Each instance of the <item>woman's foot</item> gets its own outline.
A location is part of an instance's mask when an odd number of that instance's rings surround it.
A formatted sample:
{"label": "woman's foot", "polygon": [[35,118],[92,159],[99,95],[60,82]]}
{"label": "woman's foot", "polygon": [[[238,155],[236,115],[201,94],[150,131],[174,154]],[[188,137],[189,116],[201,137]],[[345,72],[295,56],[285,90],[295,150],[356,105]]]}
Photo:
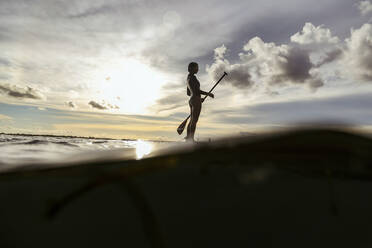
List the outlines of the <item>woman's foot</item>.
{"label": "woman's foot", "polygon": [[195,142],[193,138],[188,136],[185,136],[184,139],[186,142]]}

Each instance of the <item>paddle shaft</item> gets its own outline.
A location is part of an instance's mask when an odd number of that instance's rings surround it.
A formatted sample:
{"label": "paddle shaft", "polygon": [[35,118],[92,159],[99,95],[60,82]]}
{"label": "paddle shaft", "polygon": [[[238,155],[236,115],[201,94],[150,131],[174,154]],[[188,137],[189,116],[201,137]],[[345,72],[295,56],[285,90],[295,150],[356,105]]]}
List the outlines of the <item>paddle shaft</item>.
{"label": "paddle shaft", "polygon": [[203,102],[205,100],[214,89],[219,83],[227,74],[225,71],[222,77],[221,77],[211,89],[208,93],[203,99]]}

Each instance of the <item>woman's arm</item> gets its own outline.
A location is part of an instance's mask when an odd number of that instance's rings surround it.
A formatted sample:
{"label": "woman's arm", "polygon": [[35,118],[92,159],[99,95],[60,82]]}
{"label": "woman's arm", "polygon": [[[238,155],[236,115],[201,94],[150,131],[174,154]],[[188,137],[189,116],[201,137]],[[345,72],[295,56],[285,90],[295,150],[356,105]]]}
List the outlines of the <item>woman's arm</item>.
{"label": "woman's arm", "polygon": [[200,90],[200,94],[203,95],[207,95],[213,98],[214,98],[214,94],[210,93]]}

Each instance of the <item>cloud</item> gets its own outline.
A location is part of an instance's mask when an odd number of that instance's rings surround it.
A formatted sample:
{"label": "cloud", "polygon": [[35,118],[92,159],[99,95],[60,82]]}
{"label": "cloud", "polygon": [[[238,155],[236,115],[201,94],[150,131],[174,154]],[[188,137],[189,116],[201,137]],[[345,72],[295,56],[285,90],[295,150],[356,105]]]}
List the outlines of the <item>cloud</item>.
{"label": "cloud", "polygon": [[94,101],[91,101],[87,104],[91,105],[92,108],[95,108],[101,110],[105,110],[108,108]]}
{"label": "cloud", "polygon": [[[1,1],[0,36],[7,35],[13,39],[3,46],[10,59],[14,58],[17,65],[30,64],[30,70],[17,70],[14,75],[21,73],[32,82],[38,82],[54,92],[61,92],[60,96],[66,96],[65,91],[72,89],[78,80],[83,84],[91,81],[92,71],[98,71],[97,65],[109,63],[112,55],[122,58],[129,54],[138,57],[144,54],[147,59],[154,58],[153,66],[160,67],[169,75],[186,71],[187,61],[197,60],[202,68],[211,58],[214,48],[225,42],[231,50],[235,46],[241,46],[241,42],[257,35],[266,41],[281,41],[288,38],[287,32],[294,33],[304,18],[311,20],[315,16],[307,14],[340,11],[334,6],[339,6],[348,0],[333,0],[325,7],[312,6],[307,0],[301,0],[297,5],[289,4],[290,0],[272,2],[268,10],[266,1],[257,3],[253,6],[249,1],[237,1],[233,4],[222,1],[209,0],[198,3],[196,9],[194,1],[122,1],[118,0],[102,1],[81,0],[72,2],[58,1],[52,4],[44,1],[29,2],[19,1]],[[232,84],[242,88],[253,84],[252,74],[234,62],[236,58],[228,58],[237,79],[230,77]],[[87,103],[93,98],[87,89],[75,89]],[[327,16],[323,19],[315,19],[320,22],[330,19],[339,19],[338,15]],[[59,104],[70,100],[66,97],[57,101],[49,100],[54,104]],[[178,20],[179,26],[169,28],[172,19]],[[295,18],[287,15],[288,11],[296,13]],[[17,56],[18,51],[22,51],[23,56]],[[100,55],[106,60],[101,64]],[[248,15],[241,9],[250,10]],[[220,26],[219,30],[210,28]],[[207,9],[209,15],[203,15]],[[311,8],[314,12],[308,13]],[[233,54],[237,58],[238,53]],[[248,82],[242,85],[242,81]],[[71,57],[75,58],[72,62]]]}
{"label": "cloud", "polygon": [[244,64],[231,64],[228,60],[224,58],[227,48],[223,45],[218,47],[214,50],[214,55],[215,61],[210,67],[208,64],[206,70],[216,82],[223,74],[225,71],[230,75],[227,77],[225,77],[226,82],[227,82],[234,86],[238,88],[247,88],[251,87],[254,83],[252,80],[251,74],[248,69],[248,65]]}
{"label": "cloud", "polygon": [[[175,88],[173,92],[166,95],[160,98],[156,101],[156,104],[149,108],[151,109],[149,110],[153,110],[158,113],[165,111],[174,110],[180,107],[187,106],[187,102],[186,97],[187,97],[186,90],[186,85],[180,86],[182,85],[178,85],[177,88]],[[176,86],[175,84],[172,86]]]}
{"label": "cloud", "polygon": [[11,66],[11,62],[8,60],[4,58],[0,58],[0,66],[7,66],[7,67]]}
{"label": "cloud", "polygon": [[301,31],[291,36],[290,39],[293,42],[304,45],[317,44],[335,44],[339,42],[339,38],[335,36],[332,36],[330,29],[326,29],[323,25],[316,27],[311,23],[307,22],[309,23],[306,23]]}
{"label": "cloud", "polygon": [[112,13],[115,9],[115,7],[110,5],[104,4],[105,5],[89,7],[85,9],[81,10],[82,9],[77,8],[77,10],[73,11],[75,13],[72,13],[68,14],[68,18],[82,18],[99,15],[100,14],[108,14]]}
{"label": "cloud", "polygon": [[351,35],[350,38],[346,39],[346,46],[344,60],[345,64],[349,66],[350,70],[355,77],[360,80],[372,82],[372,24],[365,23],[361,28],[351,31]]}
{"label": "cloud", "polygon": [[120,107],[116,105],[113,105],[109,103],[105,103],[104,100],[102,104],[101,104],[94,101],[91,101],[87,104],[91,105],[91,107],[101,110],[114,109],[120,109]]}
{"label": "cloud", "polygon": [[188,107],[188,100],[186,82],[186,74],[184,78],[180,78],[174,82],[170,82],[165,85],[161,88],[162,94],[156,101],[153,105],[147,109],[151,112],[159,113],[164,111],[168,111],[175,110],[179,108],[184,106]]}
{"label": "cloud", "polygon": [[274,56],[269,57],[261,61],[267,64],[273,63],[271,65],[272,67],[261,68],[262,71],[269,69],[268,77],[271,84],[286,83],[286,82],[297,83],[308,83],[312,87],[319,87],[323,85],[320,79],[314,77],[310,74],[310,70],[315,66],[311,63],[309,53],[305,50],[298,48],[292,48],[288,46],[283,46],[280,48],[274,49]]}
{"label": "cloud", "polygon": [[74,104],[72,101],[67,102],[65,103],[68,107],[72,108],[76,108],[75,102]]}
{"label": "cloud", "polygon": [[41,93],[34,89],[30,87],[26,87],[25,89],[14,85],[4,84],[2,85],[0,85],[0,92],[7,95],[11,97],[25,99],[44,99],[44,97]]}
{"label": "cloud", "polygon": [[248,42],[243,48],[244,52],[239,54],[241,60],[237,63],[233,64],[223,57],[226,51],[223,45],[215,50],[215,62],[211,66],[207,66],[207,72],[215,79],[219,77],[224,69],[229,75],[226,80],[238,88],[250,87],[255,83],[253,78],[268,85],[278,85],[286,83],[301,84],[305,84],[314,89],[323,86],[323,80],[310,71],[316,67],[311,61],[309,51],[298,46],[282,45],[277,45],[274,43],[265,43],[260,37],[255,37]]}
{"label": "cloud", "polygon": [[223,59],[225,54],[227,51],[227,49],[224,44],[222,46],[217,48],[214,50],[215,58],[218,59]]}
{"label": "cloud", "polygon": [[342,57],[343,55],[343,50],[339,48],[335,48],[335,49],[325,53],[325,56],[322,57],[320,61],[316,64],[317,69],[318,68],[326,64],[328,64]]}
{"label": "cloud", "polygon": [[372,3],[369,1],[361,1],[358,3],[358,7],[362,15],[366,15],[370,13],[372,13]]}
{"label": "cloud", "polygon": [[352,30],[351,36],[342,43],[337,36],[333,36],[331,30],[324,27],[324,25],[315,26],[309,22],[304,25],[302,30],[289,37],[292,43],[279,45],[272,42],[268,43],[263,41],[260,37],[255,37],[249,40],[243,47],[243,52],[239,53],[239,60],[233,64],[225,58],[228,51],[225,45],[218,47],[214,50],[214,62],[210,67],[208,64],[206,70],[212,78],[217,79],[225,71],[231,74],[225,79],[232,85],[239,88],[248,88],[254,85],[263,83],[267,87],[277,86],[291,84],[305,85],[314,90],[325,85],[320,68],[325,65],[337,61],[341,62],[340,66],[348,65],[352,72],[354,78],[360,79],[364,81],[372,81],[372,24],[365,23],[360,29]]}
{"label": "cloud", "polygon": [[216,122],[231,124],[267,125],[285,125],[319,121],[337,123],[348,123],[362,125],[372,125],[372,116],[369,114],[372,103],[372,91],[365,93],[361,93],[327,97],[323,97],[308,99],[300,99],[288,101],[262,103],[253,105],[243,106],[232,111],[224,113],[217,113],[213,114]]}
{"label": "cloud", "polygon": [[[177,103],[181,102],[180,101],[180,97],[181,99],[180,95],[176,94],[171,94],[173,95],[169,95],[165,97],[161,98],[158,100],[157,101],[158,104],[163,105],[171,105]],[[186,94],[186,89],[185,91]],[[186,86],[184,87],[186,88]]]}
{"label": "cloud", "polygon": [[120,109],[120,107],[116,105],[108,104],[107,105],[108,107],[112,109]]}

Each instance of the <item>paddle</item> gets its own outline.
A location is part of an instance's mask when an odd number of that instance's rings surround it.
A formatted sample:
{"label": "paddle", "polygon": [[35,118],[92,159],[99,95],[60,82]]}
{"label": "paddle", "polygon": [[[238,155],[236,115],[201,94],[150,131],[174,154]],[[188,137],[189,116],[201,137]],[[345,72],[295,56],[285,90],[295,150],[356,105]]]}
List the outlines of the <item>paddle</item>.
{"label": "paddle", "polygon": [[[181,135],[183,132],[185,127],[188,120],[191,116],[190,114],[180,125],[177,129],[178,134]],[[222,77],[221,77],[208,93],[203,99],[202,102],[204,102],[204,101],[213,90],[226,75],[228,75],[225,71]]]}

